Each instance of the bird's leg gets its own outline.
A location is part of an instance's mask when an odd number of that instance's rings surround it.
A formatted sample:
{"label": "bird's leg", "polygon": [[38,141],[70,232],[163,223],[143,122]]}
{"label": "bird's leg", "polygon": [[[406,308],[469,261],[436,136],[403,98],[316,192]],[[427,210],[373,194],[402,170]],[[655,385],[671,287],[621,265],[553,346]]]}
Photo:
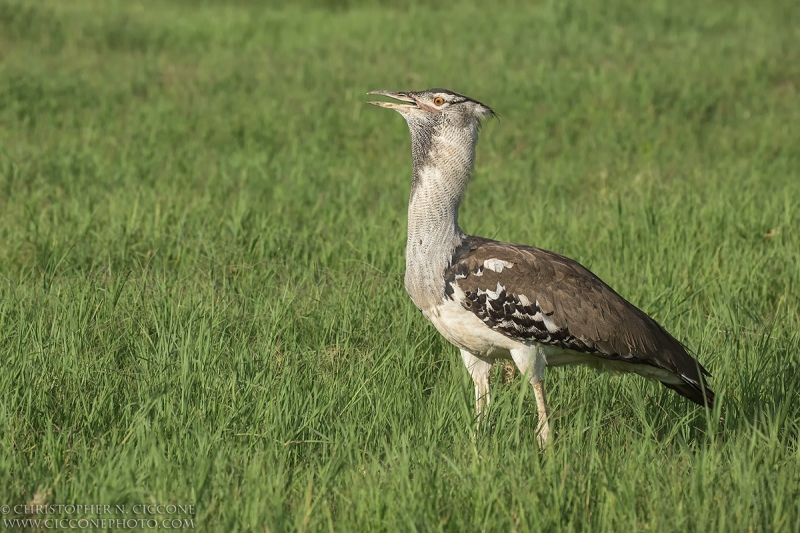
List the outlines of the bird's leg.
{"label": "bird's leg", "polygon": [[476,416],[478,427],[485,418],[487,409],[490,402],[489,377],[492,363],[476,356],[469,352],[462,349],[461,353],[463,361],[473,380],[475,388],[476,412]]}
{"label": "bird's leg", "polygon": [[537,442],[543,450],[549,443],[549,409],[547,406],[543,381],[544,377],[544,370],[546,366],[546,359],[544,351],[538,348],[526,346],[527,347],[511,350],[512,358],[522,374],[527,376],[534,390],[538,413],[537,436]]}
{"label": "bird's leg", "polygon": [[544,449],[549,443],[549,409],[546,403],[545,391],[543,381],[535,382],[531,379],[537,404],[538,415],[537,434],[537,440],[540,448]]}

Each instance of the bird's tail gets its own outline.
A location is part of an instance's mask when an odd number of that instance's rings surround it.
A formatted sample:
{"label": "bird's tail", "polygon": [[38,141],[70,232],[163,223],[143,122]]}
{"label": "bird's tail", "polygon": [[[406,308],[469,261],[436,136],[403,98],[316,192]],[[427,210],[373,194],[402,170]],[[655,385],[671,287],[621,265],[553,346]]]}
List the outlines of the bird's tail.
{"label": "bird's tail", "polygon": [[677,392],[688,399],[702,406],[706,404],[709,408],[713,408],[715,396],[714,392],[708,387],[705,377],[701,375],[699,382],[691,380],[684,376],[680,376],[683,383],[677,384],[662,382],[663,385]]}

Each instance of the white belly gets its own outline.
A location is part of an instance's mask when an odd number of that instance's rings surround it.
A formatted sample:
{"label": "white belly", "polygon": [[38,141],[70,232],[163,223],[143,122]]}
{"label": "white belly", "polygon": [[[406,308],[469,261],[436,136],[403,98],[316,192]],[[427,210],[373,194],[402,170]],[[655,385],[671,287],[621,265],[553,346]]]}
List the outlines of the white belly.
{"label": "white belly", "polygon": [[511,359],[510,350],[524,346],[523,344],[487,327],[477,316],[453,300],[445,300],[441,305],[422,312],[426,317],[447,340],[459,348],[478,356]]}

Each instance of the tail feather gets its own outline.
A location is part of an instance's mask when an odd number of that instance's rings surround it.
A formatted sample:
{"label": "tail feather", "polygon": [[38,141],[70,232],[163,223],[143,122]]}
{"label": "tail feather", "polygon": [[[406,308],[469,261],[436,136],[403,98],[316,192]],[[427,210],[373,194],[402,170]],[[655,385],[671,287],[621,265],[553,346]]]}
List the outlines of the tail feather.
{"label": "tail feather", "polygon": [[715,396],[714,392],[708,387],[705,379],[701,378],[702,384],[692,381],[687,380],[685,377],[681,376],[683,383],[678,384],[674,384],[662,382],[663,385],[677,392],[683,396],[701,406],[706,405],[710,408],[713,408]]}

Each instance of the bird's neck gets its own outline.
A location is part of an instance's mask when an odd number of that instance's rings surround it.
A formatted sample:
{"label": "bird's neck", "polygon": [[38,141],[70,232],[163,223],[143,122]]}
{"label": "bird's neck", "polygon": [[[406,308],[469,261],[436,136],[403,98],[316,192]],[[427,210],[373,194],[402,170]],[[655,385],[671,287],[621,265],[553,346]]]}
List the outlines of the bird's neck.
{"label": "bird's neck", "polygon": [[425,312],[441,303],[444,297],[444,271],[449,265],[454,252],[465,236],[458,225],[458,209],[473,168],[475,137],[466,139],[458,135],[433,135],[423,144],[412,134],[413,167],[413,179],[408,214],[408,236],[406,250],[406,263],[405,286],[416,306]]}

